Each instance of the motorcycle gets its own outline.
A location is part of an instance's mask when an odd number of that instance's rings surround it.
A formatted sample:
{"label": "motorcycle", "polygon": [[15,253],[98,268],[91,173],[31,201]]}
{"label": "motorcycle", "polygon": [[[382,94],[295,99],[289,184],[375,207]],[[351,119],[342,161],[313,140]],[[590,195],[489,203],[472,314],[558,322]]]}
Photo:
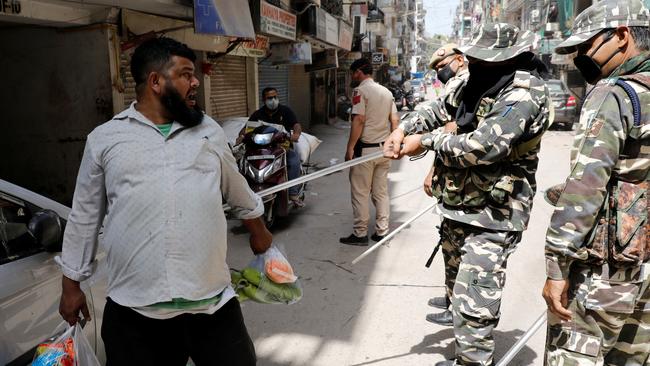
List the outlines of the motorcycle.
{"label": "motorcycle", "polygon": [[347,96],[343,95],[342,95],[338,97],[337,114],[339,118],[345,121],[349,121],[350,119],[351,112],[352,108],[352,104],[350,100]]}
{"label": "motorcycle", "polygon": [[404,94],[403,89],[399,87],[394,85],[389,85],[388,88],[391,92],[393,96],[395,105],[396,105],[398,111],[401,111],[404,106]]}
{"label": "motorcycle", "polygon": [[410,111],[414,111],[416,104],[417,106],[417,102],[414,96],[413,89],[406,91],[405,97],[406,105]]}
{"label": "motorcycle", "polygon": [[[241,145],[243,149],[238,160],[239,169],[253,191],[257,192],[288,181],[286,156],[290,141],[290,136],[284,131],[268,125],[262,125],[245,134]],[[296,208],[295,204],[289,200],[288,188],[262,198],[265,207],[264,220],[268,229],[272,228],[277,222],[277,217],[287,217],[291,209]],[[300,186],[299,198],[304,201],[305,183]]]}

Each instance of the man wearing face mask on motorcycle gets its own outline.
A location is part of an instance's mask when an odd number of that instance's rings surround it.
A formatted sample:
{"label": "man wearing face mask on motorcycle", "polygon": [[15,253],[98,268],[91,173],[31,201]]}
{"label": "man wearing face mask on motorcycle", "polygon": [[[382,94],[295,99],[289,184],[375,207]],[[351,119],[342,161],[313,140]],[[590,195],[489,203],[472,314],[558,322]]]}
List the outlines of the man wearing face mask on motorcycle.
{"label": "man wearing face mask on motorcycle", "polygon": [[[259,109],[252,114],[249,119],[251,121],[260,121],[282,125],[288,131],[292,131],[290,138],[292,142],[297,142],[302,131],[301,125],[298,121],[293,111],[287,106],[280,104],[277,89],[270,87],[266,87],[262,92],[264,106]],[[287,151],[287,171],[289,180],[298,178],[301,174],[301,163],[300,158],[294,149],[291,146]],[[304,204],[299,196],[300,190],[300,185],[289,187],[289,197],[295,206],[303,208]]]}
{"label": "man wearing face mask on motorcycle", "polygon": [[531,50],[536,35],[530,31],[522,31],[508,23],[482,24],[468,45],[457,48],[469,60],[469,78],[462,91],[461,101],[454,121],[450,121],[428,133],[406,136],[393,133],[385,145],[384,156],[394,158],[417,155],[427,150],[434,150],[437,162],[432,193],[438,202],[435,211],[443,217],[440,229],[440,241],[445,257],[445,284],[451,296],[455,342],[455,359],[438,362],[435,366],[462,365],[492,366],[495,347],[493,332],[499,321],[501,298],[506,279],[506,268],[509,256],[515,251],[529,220],[536,187],[535,174],[538,166],[541,137],[549,125],[548,121],[550,102],[548,89],[539,74],[539,64]]}
{"label": "man wearing face mask on motorcycle", "polygon": [[579,127],[571,154],[571,173],[564,183],[546,195],[556,207],[547,232],[545,249],[547,278],[543,291],[548,310],[545,360],[547,365],[648,365],[650,354],[650,249],[648,234],[648,178],[650,174],[650,129],[650,10],[639,0],[605,0],[593,4],[576,17],[571,36],[555,48],[557,54],[575,54],[574,63],[588,82],[595,85],[585,99],[580,116]]}

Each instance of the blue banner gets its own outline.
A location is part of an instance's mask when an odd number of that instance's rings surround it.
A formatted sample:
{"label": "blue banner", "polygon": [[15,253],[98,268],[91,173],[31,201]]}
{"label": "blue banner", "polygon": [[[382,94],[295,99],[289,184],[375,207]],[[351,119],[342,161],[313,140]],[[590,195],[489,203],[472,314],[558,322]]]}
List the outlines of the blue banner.
{"label": "blue banner", "polygon": [[248,0],[194,0],[194,21],[195,33],[223,36],[247,38],[254,39],[255,33],[252,21]]}

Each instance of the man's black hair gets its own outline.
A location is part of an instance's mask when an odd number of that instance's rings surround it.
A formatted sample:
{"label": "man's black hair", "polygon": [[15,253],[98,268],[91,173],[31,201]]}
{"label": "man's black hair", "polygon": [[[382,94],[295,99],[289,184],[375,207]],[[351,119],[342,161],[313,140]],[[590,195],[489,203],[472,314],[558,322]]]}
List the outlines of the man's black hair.
{"label": "man's black hair", "polygon": [[196,60],[196,55],[187,45],[167,37],[160,37],[147,40],[138,46],[132,55],[130,67],[132,75],[136,83],[136,90],[139,90],[146,81],[149,74],[153,72],[165,73],[172,56],[177,56],[189,59],[194,63]]}
{"label": "man's black hair", "polygon": [[262,97],[265,98],[266,98],[266,95],[268,92],[275,91],[277,92],[277,89],[273,87],[267,87],[263,89],[262,93]]}
{"label": "man's black hair", "polygon": [[650,50],[650,30],[648,27],[638,26],[631,26],[629,28],[633,38],[636,46],[639,51],[646,51]]}
{"label": "man's black hair", "polygon": [[365,75],[371,75],[373,71],[373,68],[371,62],[367,59],[365,58],[361,58],[356,60],[351,64],[350,69],[353,73],[357,70],[361,70]]}

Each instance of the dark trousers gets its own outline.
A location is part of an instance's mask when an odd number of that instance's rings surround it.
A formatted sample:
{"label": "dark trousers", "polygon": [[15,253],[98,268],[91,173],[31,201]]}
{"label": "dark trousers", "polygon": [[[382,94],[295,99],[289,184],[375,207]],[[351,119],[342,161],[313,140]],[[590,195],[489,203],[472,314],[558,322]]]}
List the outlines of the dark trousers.
{"label": "dark trousers", "polygon": [[[287,171],[288,180],[292,180],[300,177],[301,173],[301,163],[300,158],[296,151],[292,149],[288,149],[286,153]],[[298,195],[300,192],[300,185],[296,185],[289,188],[289,195]]]}
{"label": "dark trousers", "polygon": [[234,297],[214,314],[185,314],[162,320],[149,318],[127,307],[122,306],[107,298],[101,330],[101,334],[105,347],[107,359],[107,366],[139,366],[152,365],[185,366],[190,356],[197,366],[211,365],[238,366],[256,365],[256,360],[254,346],[247,332],[238,300]]}

